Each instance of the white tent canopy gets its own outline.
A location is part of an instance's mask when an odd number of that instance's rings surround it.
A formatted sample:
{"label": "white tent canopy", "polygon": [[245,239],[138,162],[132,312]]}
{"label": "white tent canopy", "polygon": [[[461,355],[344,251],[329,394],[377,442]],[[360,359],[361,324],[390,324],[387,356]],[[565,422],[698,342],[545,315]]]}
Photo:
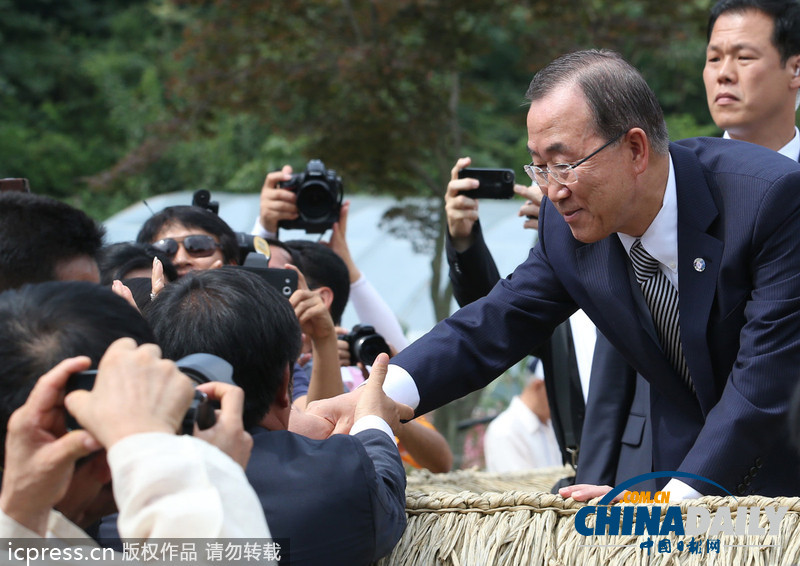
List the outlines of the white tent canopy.
{"label": "white tent canopy", "polygon": [[[430,256],[414,252],[410,242],[389,234],[378,226],[384,212],[399,203],[394,198],[385,197],[349,195],[350,205],[347,240],[355,262],[397,315],[409,338],[413,340],[429,330],[436,322],[430,295],[431,275]],[[483,231],[501,274],[509,273],[526,258],[535,234],[522,228],[523,219],[517,216],[520,200],[509,201],[480,201],[480,214]],[[136,204],[106,220],[107,243],[133,241],[141,226],[151,214],[169,206],[191,203],[193,193],[188,191],[155,196],[147,200],[148,208],[144,203]],[[235,194],[214,192],[211,199],[220,202],[219,215],[236,231],[250,232],[258,214],[259,194]],[[281,231],[281,239],[320,238],[298,230]],[[358,322],[354,310],[348,305],[343,318],[343,326],[350,328]],[[443,274],[446,282],[447,267],[445,259]],[[328,240],[329,234],[322,234],[323,240]],[[451,312],[458,307],[453,301]]]}

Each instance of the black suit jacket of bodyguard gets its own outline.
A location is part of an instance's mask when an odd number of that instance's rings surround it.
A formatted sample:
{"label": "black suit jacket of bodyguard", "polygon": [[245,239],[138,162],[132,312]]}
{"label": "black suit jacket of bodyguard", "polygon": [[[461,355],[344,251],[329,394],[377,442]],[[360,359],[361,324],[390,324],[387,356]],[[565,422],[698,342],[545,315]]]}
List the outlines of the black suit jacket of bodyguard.
{"label": "black suit jacket of bodyguard", "polygon": [[250,430],[255,444],[245,472],[261,502],[272,537],[276,539],[289,539],[291,562],[280,561],[294,565],[366,565],[389,553],[401,537],[406,525],[405,506],[405,472],[394,440],[378,429],[369,429],[354,435],[334,435],[325,440],[313,440],[288,431],[270,431],[257,427]]}
{"label": "black suit jacket of bodyguard", "polygon": [[[747,143],[713,138],[696,138],[670,144],[677,188],[680,321],[683,349],[696,390],[695,396],[681,381],[664,356],[622,244],[615,234],[589,245],[577,241],[550,201],[543,201],[538,242],[524,262],[486,297],[458,311],[391,360],[412,375],[420,392],[419,415],[485,385],[550,335],[551,329],[580,307],[650,385],[654,471],[685,471],[712,479],[734,493],[756,493],[766,495],[800,495],[800,467],[788,441],[787,415],[789,400],[800,375],[800,236],[800,165],[773,151]],[[681,478],[703,494],[722,493],[706,482]]]}

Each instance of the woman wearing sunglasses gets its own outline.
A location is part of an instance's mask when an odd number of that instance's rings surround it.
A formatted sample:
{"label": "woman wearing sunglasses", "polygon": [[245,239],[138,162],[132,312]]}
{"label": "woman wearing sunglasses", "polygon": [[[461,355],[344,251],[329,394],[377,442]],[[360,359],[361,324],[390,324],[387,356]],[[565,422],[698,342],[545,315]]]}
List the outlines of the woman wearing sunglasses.
{"label": "woman wearing sunglasses", "polygon": [[191,271],[213,269],[226,265],[236,265],[239,252],[235,234],[227,224],[214,213],[202,208],[193,206],[174,206],[166,208],[146,221],[137,237],[137,242],[148,244],[169,257],[177,269],[178,275],[182,276]]}

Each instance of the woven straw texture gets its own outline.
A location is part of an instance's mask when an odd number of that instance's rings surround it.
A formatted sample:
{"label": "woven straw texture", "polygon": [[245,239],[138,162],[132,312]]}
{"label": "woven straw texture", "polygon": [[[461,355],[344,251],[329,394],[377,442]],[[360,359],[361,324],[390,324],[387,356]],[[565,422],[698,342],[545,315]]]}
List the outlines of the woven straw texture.
{"label": "woven straw texture", "polygon": [[[664,536],[581,536],[574,527],[575,513],[585,505],[548,493],[556,480],[567,474],[568,470],[558,468],[515,474],[492,474],[470,470],[443,474],[413,471],[408,480],[407,495],[408,526],[401,540],[390,555],[378,562],[380,566],[398,565],[465,566],[504,565],[510,566],[529,565],[555,566],[560,565],[669,565],[792,566],[800,564],[800,498],[769,498],[754,496],[743,498],[708,497],[679,504],[685,519],[688,505],[708,508],[713,518],[717,509],[728,507],[734,521],[740,508],[777,506],[790,508],[781,522],[780,535],[721,535],[701,536],[701,553],[689,553],[688,537]],[[720,552],[706,551],[706,538],[720,541]],[[658,552],[658,543],[664,539],[670,540],[671,552]],[[654,543],[649,553],[639,545],[649,540]],[[594,526],[594,515],[590,515],[587,525]],[[760,526],[767,526],[763,512]],[[679,551],[679,542],[687,545]]]}

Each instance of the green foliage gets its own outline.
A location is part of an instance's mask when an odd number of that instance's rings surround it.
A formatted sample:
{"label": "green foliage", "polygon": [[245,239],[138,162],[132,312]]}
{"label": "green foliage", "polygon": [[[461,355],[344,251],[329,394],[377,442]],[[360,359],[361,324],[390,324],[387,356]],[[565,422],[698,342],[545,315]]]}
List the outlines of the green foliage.
{"label": "green foliage", "polygon": [[644,72],[663,103],[673,132],[707,131],[708,118],[700,79],[707,2],[669,3],[641,0],[620,3],[568,0],[560,3],[472,0],[464,2],[400,0],[390,3],[284,1],[279,3],[185,0],[83,0],[75,3],[50,0],[0,0],[0,129],[0,175],[29,177],[35,190],[75,202],[103,216],[147,194],[198,187],[243,191],[257,191],[266,172],[287,162],[299,168],[311,157],[320,157],[343,174],[355,190],[404,196],[441,194],[454,158],[468,153],[480,165],[518,167],[526,159],[523,95],[533,71],[566,50],[596,46],[618,49]]}
{"label": "green foliage", "polygon": [[710,136],[717,137],[723,134],[709,118],[705,123],[698,123],[692,115],[688,114],[674,114],[666,117],[666,120],[671,141],[678,140],[690,137],[703,136]]}

